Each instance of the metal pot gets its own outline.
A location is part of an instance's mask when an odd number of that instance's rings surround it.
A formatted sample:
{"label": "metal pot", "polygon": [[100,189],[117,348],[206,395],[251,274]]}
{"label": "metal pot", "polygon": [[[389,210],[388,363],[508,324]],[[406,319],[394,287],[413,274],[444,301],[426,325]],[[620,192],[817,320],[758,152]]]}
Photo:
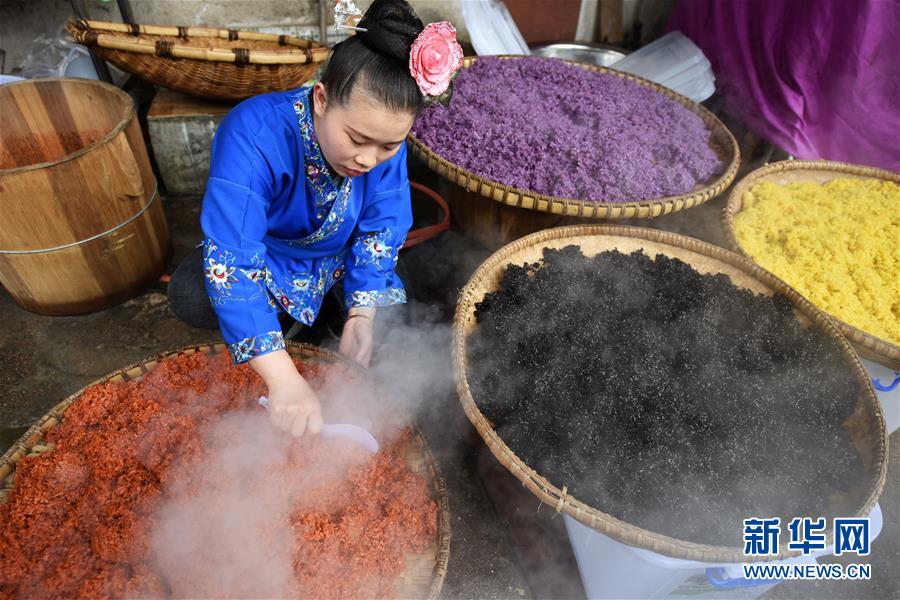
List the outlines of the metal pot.
{"label": "metal pot", "polygon": [[533,55],[575,61],[607,67],[625,57],[627,52],[622,49],[607,45],[576,42],[569,43],[558,43],[534,46],[531,50]]}

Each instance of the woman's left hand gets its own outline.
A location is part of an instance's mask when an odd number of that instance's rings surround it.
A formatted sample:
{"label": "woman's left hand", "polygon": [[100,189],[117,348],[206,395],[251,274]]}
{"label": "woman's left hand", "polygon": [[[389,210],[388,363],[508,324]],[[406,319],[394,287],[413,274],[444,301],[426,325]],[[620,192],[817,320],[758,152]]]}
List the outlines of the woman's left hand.
{"label": "woman's left hand", "polygon": [[375,309],[366,307],[352,308],[344,326],[339,348],[340,354],[347,358],[355,361],[367,368],[370,363],[373,346],[374,320]]}

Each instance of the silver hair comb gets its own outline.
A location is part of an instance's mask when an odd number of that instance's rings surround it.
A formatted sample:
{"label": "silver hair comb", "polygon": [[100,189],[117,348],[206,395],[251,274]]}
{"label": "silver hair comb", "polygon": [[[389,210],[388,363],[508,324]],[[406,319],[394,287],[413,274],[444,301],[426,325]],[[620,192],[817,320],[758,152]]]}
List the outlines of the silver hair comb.
{"label": "silver hair comb", "polygon": [[355,17],[357,18],[352,21],[356,23],[363,14],[355,4],[353,0],[337,0],[334,11],[335,30],[340,30],[367,31],[367,29],[346,24]]}

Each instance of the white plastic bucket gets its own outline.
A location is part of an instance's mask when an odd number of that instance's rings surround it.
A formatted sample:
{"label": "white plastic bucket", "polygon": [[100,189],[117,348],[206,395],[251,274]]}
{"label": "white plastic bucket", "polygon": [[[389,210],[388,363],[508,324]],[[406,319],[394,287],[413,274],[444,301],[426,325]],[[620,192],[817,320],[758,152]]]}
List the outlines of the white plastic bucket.
{"label": "white plastic bucket", "polygon": [[669,80],[656,82],[672,89],[681,90],[695,83],[700,82],[704,83],[715,80],[713,72],[709,66],[702,69],[690,69]]}
{"label": "white plastic bucket", "polygon": [[715,91],[715,84],[713,79],[700,79],[683,84],[681,87],[666,86],[685,96],[696,102],[701,102],[709,98]]}
{"label": "white plastic bucket", "polygon": [[[619,542],[580,523],[568,515],[564,515],[564,520],[586,594],[588,599],[698,598],[709,599],[732,598],[755,598],[776,585],[779,581],[744,581],[741,563],[709,563],[673,558]],[[814,564],[818,557],[833,554],[834,548],[830,547],[824,550],[782,561],[770,561],[765,564]],[[880,506],[876,505],[870,514],[869,538],[871,543],[882,531],[883,519]]]}
{"label": "white plastic bucket", "polygon": [[684,74],[695,73],[699,74],[705,72],[711,65],[710,61],[706,58],[701,49],[680,32],[675,31],[667,34],[634,52],[616,63],[614,69],[625,71],[664,85],[669,85],[665,82],[675,79]]}
{"label": "white plastic bucket", "polygon": [[900,428],[900,373],[880,364],[861,358],[861,362],[872,380],[873,387],[882,407],[886,424],[886,431],[888,435]]}

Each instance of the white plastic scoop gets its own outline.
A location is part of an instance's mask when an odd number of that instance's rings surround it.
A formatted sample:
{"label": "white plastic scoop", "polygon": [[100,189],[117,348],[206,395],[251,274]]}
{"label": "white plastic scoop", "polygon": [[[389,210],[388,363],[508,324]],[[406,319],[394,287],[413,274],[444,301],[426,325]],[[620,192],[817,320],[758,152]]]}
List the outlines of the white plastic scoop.
{"label": "white plastic scoop", "polygon": [[[363,428],[352,424],[323,424],[320,433],[327,438],[341,437],[349,439],[358,444],[364,447],[372,453],[377,453],[379,449],[378,443],[373,435]],[[258,403],[268,410],[268,400],[266,396],[262,396],[258,399]]]}

